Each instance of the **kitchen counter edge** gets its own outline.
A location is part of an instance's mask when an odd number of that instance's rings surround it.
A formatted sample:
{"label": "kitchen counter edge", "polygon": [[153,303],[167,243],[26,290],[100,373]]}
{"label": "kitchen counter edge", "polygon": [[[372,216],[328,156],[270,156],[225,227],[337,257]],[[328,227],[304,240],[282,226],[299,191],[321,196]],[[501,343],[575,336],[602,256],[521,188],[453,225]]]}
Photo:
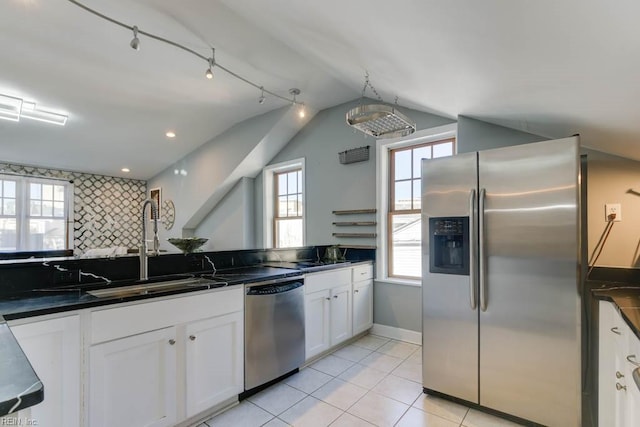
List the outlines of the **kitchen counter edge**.
{"label": "kitchen counter edge", "polygon": [[613,283],[605,285],[606,287],[592,289],[593,296],[597,299],[612,302],[617,308],[624,320],[634,333],[639,340],[640,338],[640,287],[630,286],[628,284]]}

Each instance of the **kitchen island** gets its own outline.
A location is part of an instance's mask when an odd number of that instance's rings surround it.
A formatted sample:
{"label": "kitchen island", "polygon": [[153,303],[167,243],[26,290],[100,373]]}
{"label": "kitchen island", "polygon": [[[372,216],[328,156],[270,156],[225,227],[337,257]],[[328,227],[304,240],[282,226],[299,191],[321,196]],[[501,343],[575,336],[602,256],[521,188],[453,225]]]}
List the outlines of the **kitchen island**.
{"label": "kitchen island", "polygon": [[[134,396],[130,393],[121,403],[143,400],[153,402],[164,401],[162,410],[172,421],[168,425],[186,425],[204,411],[217,410],[234,403],[242,389],[242,377],[237,368],[242,361],[242,294],[243,284],[259,280],[271,280],[341,268],[345,269],[372,262],[361,260],[325,265],[307,259],[301,262],[297,260],[265,262],[238,267],[215,261],[224,268],[206,270],[152,277],[148,286],[167,281],[196,280],[196,286],[160,288],[161,292],[145,293],[123,293],[116,290],[141,287],[140,281],[132,279],[116,280],[96,280],[59,286],[45,285],[3,296],[0,300],[0,310],[11,327],[4,325],[17,350],[22,346],[27,357],[21,359],[25,368],[33,366],[48,391],[46,405],[15,412],[43,400],[24,399],[19,407],[9,407],[15,420],[31,419],[56,420],[70,426],[87,425],[95,408],[109,407],[110,388],[100,387],[100,377],[104,375],[113,378],[116,371],[111,371],[112,353],[126,357],[138,367],[132,375],[136,375],[146,369],[151,376],[177,380],[175,392],[170,386],[161,396],[151,396],[153,387]],[[230,372],[227,384],[216,397],[211,392],[211,376]],[[157,348],[150,353],[151,363],[141,363],[139,358],[131,356],[144,337],[148,349]],[[41,368],[51,360],[58,360],[55,370]],[[210,369],[219,362],[227,367],[216,374]],[[202,397],[196,407],[189,406],[199,401],[184,394]],[[87,393],[93,400],[80,405]],[[208,386],[196,380],[208,376]],[[31,383],[11,396],[15,403],[17,395]],[[10,378],[3,379],[1,386],[12,382]],[[166,356],[169,364],[158,365]],[[66,390],[71,383],[76,388]],[[208,361],[204,366],[197,361]],[[68,420],[63,414],[72,414]],[[179,394],[177,406],[175,393]]]}

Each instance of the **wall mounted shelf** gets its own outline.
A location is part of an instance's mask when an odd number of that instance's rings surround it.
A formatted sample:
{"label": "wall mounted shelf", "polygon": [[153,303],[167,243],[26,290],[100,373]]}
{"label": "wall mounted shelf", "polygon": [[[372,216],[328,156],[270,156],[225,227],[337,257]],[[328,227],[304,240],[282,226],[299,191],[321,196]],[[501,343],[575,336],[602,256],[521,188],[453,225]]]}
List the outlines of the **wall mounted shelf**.
{"label": "wall mounted shelf", "polygon": [[337,246],[342,249],[369,249],[373,250],[377,249],[377,246],[373,245],[367,245],[347,244],[341,244]]}
{"label": "wall mounted shelf", "polygon": [[[336,227],[377,227],[377,221],[373,220],[366,220],[362,221],[356,220],[351,220],[349,221],[335,221],[331,224]],[[332,233],[332,237],[338,238],[376,239],[378,233],[351,232],[351,229],[347,232],[336,232]],[[331,212],[335,215],[374,215],[377,213],[377,209],[362,209],[340,210],[335,210]],[[376,245],[361,245],[355,244],[343,243],[338,246],[345,249],[377,249]],[[372,217],[364,218],[365,219],[369,219]]]}
{"label": "wall mounted shelf", "polygon": [[377,225],[377,221],[361,221],[359,222],[333,222],[333,225],[338,226],[373,226]]}
{"label": "wall mounted shelf", "polygon": [[338,215],[343,215],[364,214],[373,214],[377,212],[377,209],[358,209],[354,210],[336,210],[332,211],[333,214]]}
{"label": "wall mounted shelf", "polygon": [[335,237],[344,237],[363,238],[373,238],[377,237],[377,233],[333,233],[331,234]]}

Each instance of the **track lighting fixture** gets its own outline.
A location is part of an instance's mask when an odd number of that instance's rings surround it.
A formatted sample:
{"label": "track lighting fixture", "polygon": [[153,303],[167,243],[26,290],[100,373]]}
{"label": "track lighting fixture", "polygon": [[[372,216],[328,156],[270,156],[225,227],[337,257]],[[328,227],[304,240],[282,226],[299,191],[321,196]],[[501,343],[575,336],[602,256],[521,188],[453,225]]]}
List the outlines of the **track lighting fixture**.
{"label": "track lighting fixture", "polygon": [[304,106],[304,103],[298,103],[295,97],[301,93],[300,89],[296,88],[291,88],[289,91],[293,98],[292,103],[294,105],[299,105],[298,111],[298,115],[300,118],[304,118],[306,114]]}
{"label": "track lighting fixture", "polygon": [[208,57],[209,66],[205,74],[206,78],[209,79],[213,79],[213,75],[212,68],[214,67],[215,63],[215,48],[212,48],[212,55],[209,59]]}
{"label": "track lighting fixture", "polygon": [[[213,79],[213,67],[215,66],[231,76],[244,82],[262,91],[258,101],[261,105],[266,100],[265,95],[267,94],[271,96],[296,105],[303,105],[296,101],[295,95],[301,94],[298,88],[294,90],[298,92],[293,93],[293,88],[288,92],[293,95],[293,99],[269,90],[257,84],[225,67],[216,62],[215,57],[215,49],[212,48],[212,57],[206,57],[200,53],[186,46],[168,39],[143,30],[139,30],[137,26],[132,26],[95,10],[85,5],[81,1],[75,0],[67,0],[67,1],[100,18],[125,29],[132,30],[134,36],[130,43],[131,48],[139,51],[140,43],[138,33],[145,35],[148,38],[170,45],[183,51],[191,54],[203,60],[207,61],[208,65],[205,75],[207,79]],[[0,118],[4,118],[0,113]]]}
{"label": "track lighting fixture", "polygon": [[130,44],[131,48],[136,49],[134,50],[139,50],[140,42],[139,38],[138,37],[138,28],[137,26],[133,26],[133,31],[134,37],[131,41]]}

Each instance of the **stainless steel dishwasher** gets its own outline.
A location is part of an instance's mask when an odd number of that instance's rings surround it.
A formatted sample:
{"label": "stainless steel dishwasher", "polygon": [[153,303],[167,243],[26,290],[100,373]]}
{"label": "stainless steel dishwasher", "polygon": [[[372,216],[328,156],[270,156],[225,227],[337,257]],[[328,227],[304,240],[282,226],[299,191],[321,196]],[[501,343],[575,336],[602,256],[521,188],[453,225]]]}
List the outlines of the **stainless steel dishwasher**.
{"label": "stainless steel dishwasher", "polygon": [[245,397],[285,375],[297,370],[305,362],[305,329],[303,276],[296,276],[282,279],[245,284],[245,391],[240,398]]}

